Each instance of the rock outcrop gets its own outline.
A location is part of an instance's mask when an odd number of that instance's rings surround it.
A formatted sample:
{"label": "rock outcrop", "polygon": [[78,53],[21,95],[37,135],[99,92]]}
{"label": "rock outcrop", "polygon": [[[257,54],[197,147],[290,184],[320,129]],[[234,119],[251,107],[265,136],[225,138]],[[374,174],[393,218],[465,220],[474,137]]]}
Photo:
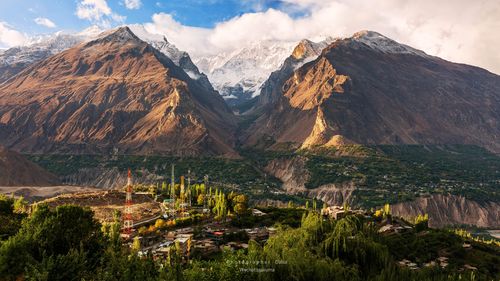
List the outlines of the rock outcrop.
{"label": "rock outcrop", "polygon": [[306,188],[305,185],[310,178],[310,174],[305,166],[307,159],[303,157],[299,156],[294,158],[284,159],[277,159],[270,161],[264,170],[268,173],[279,179],[283,182],[282,188],[289,194],[298,194],[313,198],[319,199],[330,205],[342,205],[346,202],[350,203],[354,200],[353,193],[356,188],[355,184],[353,182],[349,182],[337,184],[325,184],[313,189]]}
{"label": "rock outcrop", "polygon": [[496,228],[500,228],[500,204],[496,202],[480,203],[470,200],[460,196],[435,194],[428,197],[420,197],[410,202],[399,203],[391,206],[391,211],[393,215],[409,218],[414,218],[418,215],[429,214],[429,225],[433,227],[442,227],[452,225],[474,225],[479,227]]}

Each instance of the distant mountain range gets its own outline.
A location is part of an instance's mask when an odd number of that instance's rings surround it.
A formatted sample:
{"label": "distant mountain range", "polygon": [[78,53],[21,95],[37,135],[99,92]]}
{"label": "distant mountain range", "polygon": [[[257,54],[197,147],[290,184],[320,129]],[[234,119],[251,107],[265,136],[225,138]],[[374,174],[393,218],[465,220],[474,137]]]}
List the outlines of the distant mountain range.
{"label": "distant mountain range", "polygon": [[[264,42],[255,42],[249,46],[227,53],[218,54],[214,56],[206,56],[198,58],[195,61],[202,71],[206,73],[214,86],[224,98],[228,104],[233,106],[241,104],[259,95],[261,91],[261,88],[271,73],[280,67],[293,50],[297,43],[291,42],[262,41]],[[310,55],[311,60],[317,57],[323,48],[333,41],[331,37],[316,43],[306,40],[315,45],[318,52]]]}
{"label": "distant mountain range", "polygon": [[[212,155],[236,156],[237,145],[254,146],[266,149],[296,149],[323,146],[336,146],[349,143],[372,144],[476,144],[500,153],[500,77],[481,68],[449,62],[396,42],[375,32],[363,31],[348,38],[330,39],[317,43],[307,40],[296,43],[262,42],[229,54],[192,59],[187,53],[179,50],[161,35],[150,34],[140,25],[131,25],[95,35],[96,31],[73,35],[57,35],[27,46],[0,52],[0,142],[12,149],[29,153],[116,153],[139,154]],[[239,107],[236,116],[227,104]]]}
{"label": "distant mountain range", "polygon": [[96,27],[92,27],[76,34],[68,34],[59,32],[52,35],[35,37],[30,40],[26,45],[11,48],[6,50],[0,51],[0,83],[15,75],[33,63],[37,62],[59,53],[79,43],[96,37],[97,35],[103,31]]}
{"label": "distant mountain range", "polygon": [[260,88],[272,72],[278,69],[286,57],[288,57],[296,44],[295,42],[261,41],[263,42],[253,42],[249,46],[229,52],[217,54],[212,56],[203,56],[195,59],[195,63],[199,66],[202,71],[206,73],[214,86],[224,98],[229,105],[237,105],[250,99],[260,94]]}

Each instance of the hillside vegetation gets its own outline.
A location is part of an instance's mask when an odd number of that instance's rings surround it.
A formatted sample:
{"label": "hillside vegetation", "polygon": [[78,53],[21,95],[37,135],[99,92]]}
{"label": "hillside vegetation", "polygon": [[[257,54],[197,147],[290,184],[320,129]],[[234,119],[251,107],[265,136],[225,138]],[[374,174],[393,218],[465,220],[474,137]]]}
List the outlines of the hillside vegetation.
{"label": "hillside vegetation", "polygon": [[[278,225],[277,233],[262,245],[250,240],[248,250],[227,251],[213,260],[194,259],[184,264],[174,250],[168,259],[155,261],[150,257],[139,258],[134,251],[120,246],[119,223],[114,223],[103,227],[93,217],[92,211],[75,206],[65,205],[53,209],[40,205],[28,218],[18,223],[19,229],[0,244],[0,280],[202,280],[414,280],[498,280],[500,273],[497,266],[500,262],[500,251],[497,245],[484,243],[444,230],[434,230],[418,227],[408,233],[387,235],[378,233],[379,223],[361,216],[350,215],[339,220],[325,220],[312,211],[302,217],[299,228]],[[421,268],[413,270],[398,266],[396,262],[403,258],[409,259]],[[436,265],[425,267],[423,263],[429,263],[442,256],[448,258],[448,265],[443,267]],[[4,216],[16,216],[12,207],[2,211]],[[2,198],[2,205],[15,204],[11,199]],[[465,249],[462,245],[466,241],[472,245],[472,249]]]}
{"label": "hillside vegetation", "polygon": [[[312,189],[330,183],[355,182],[357,187],[355,204],[367,208],[412,200],[417,197],[436,193],[460,195],[479,202],[491,201],[500,202],[500,157],[480,147],[464,145],[445,145],[441,146],[405,145],[365,146],[351,145],[339,148],[320,148],[296,151],[266,151],[249,149],[239,151],[244,159],[230,159],[205,157],[128,156],[124,155],[111,157],[94,155],[35,155],[28,158],[49,171],[62,177],[78,173],[81,168],[111,169],[115,167],[124,173],[129,167],[139,176],[146,172],[159,176],[157,181],[151,180],[153,184],[170,178],[171,165],[175,164],[177,175],[182,174],[186,175],[190,169],[193,181],[202,181],[205,174],[209,176],[210,181],[220,183],[252,195],[253,199],[277,197],[269,190],[279,190],[281,182],[263,171],[265,166],[273,159],[287,159],[299,156],[307,158],[306,166],[309,178],[304,187]],[[285,200],[295,199],[286,196]]]}

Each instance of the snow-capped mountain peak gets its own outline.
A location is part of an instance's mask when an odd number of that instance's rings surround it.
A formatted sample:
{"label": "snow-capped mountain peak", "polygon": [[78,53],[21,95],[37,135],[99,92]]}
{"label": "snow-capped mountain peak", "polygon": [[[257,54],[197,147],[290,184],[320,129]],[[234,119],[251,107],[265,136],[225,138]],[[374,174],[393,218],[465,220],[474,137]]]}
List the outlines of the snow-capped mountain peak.
{"label": "snow-capped mountain peak", "polygon": [[104,30],[99,27],[100,26],[94,25],[85,29],[78,33],[76,34],[79,36],[87,38],[95,38],[99,36]]}
{"label": "snow-capped mountain peak", "polygon": [[397,42],[374,31],[363,30],[356,33],[351,37],[353,41],[357,42],[362,43],[371,48],[380,52],[385,53],[408,54],[412,54],[422,56],[429,56],[422,51],[415,49],[411,47]]}
{"label": "snow-capped mountain peak", "polygon": [[[92,26],[76,34],[71,34],[63,31],[48,35],[34,36],[24,45],[0,51],[0,83],[19,72],[27,66],[33,63],[47,58],[63,51],[83,42],[88,42],[100,38],[104,38],[111,33],[114,36],[123,36],[125,41],[131,37],[138,38],[148,43],[171,59],[175,64],[179,66],[193,79],[198,79],[203,78],[205,83],[209,83],[206,77],[200,73],[198,69],[191,60],[187,53],[178,49],[166,39],[163,35],[150,33],[141,25],[134,25],[124,26],[109,30],[103,30],[96,26]],[[115,32],[118,30],[123,32]]]}
{"label": "snow-capped mountain peak", "polygon": [[[210,56],[204,56],[195,58],[196,63],[202,71],[208,75],[209,79],[214,86],[230,104],[238,104],[259,95],[263,84],[268,79],[272,72],[279,69],[287,57],[291,55],[297,57],[297,67],[316,58],[327,45],[334,40],[329,37],[324,40],[319,42],[315,42],[305,39],[297,43],[296,41],[275,41],[269,40],[254,42],[249,44],[245,47],[229,52],[225,52]],[[302,59],[298,59],[299,55]]]}
{"label": "snow-capped mountain peak", "polygon": [[289,56],[297,42],[269,41],[261,41],[248,44],[247,46],[239,49],[210,56],[195,57],[195,62],[202,71],[207,74],[208,78],[214,86],[229,103],[235,102],[237,100],[246,100],[258,94],[261,86],[271,73],[280,67],[285,58]]}
{"label": "snow-capped mountain peak", "polygon": [[0,67],[3,67],[14,64],[19,65],[26,65],[40,60],[61,52],[78,44],[90,40],[95,39],[102,31],[98,26],[92,26],[78,33],[74,34],[64,31],[59,31],[53,34],[32,36],[24,45],[11,48],[0,53]]}
{"label": "snow-capped mountain peak", "polygon": [[171,59],[175,64],[179,66],[193,79],[199,79],[204,76],[199,70],[197,66],[193,63],[188,53],[184,51],[179,50],[174,44],[170,43],[166,37],[161,34],[157,34],[149,32],[143,25],[137,24],[132,25],[128,25],[131,31],[136,35],[142,40],[148,43]]}

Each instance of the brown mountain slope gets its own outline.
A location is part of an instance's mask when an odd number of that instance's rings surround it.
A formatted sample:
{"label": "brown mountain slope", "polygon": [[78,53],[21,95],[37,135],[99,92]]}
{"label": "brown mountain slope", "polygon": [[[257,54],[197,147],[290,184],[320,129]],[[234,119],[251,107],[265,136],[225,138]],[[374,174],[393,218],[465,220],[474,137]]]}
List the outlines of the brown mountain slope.
{"label": "brown mountain slope", "polygon": [[265,86],[254,110],[263,113],[249,128],[242,141],[248,145],[276,142],[271,148],[287,142],[297,148],[321,145],[337,145],[348,142],[367,144],[474,144],[483,146],[495,152],[500,152],[500,77],[480,68],[449,62],[400,44],[374,32],[361,32],[350,38],[335,41],[314,61],[294,70],[285,64],[281,70],[273,74]]}
{"label": "brown mountain slope", "polygon": [[138,38],[125,26],[102,35],[99,39],[76,46],[30,67],[0,87],[0,142],[15,150],[34,153],[104,153],[113,151],[118,153],[141,154],[154,153],[184,155],[215,154],[219,155],[226,154],[233,155],[234,130],[233,115],[220,96],[210,87],[190,77],[163,54]]}
{"label": "brown mountain slope", "polygon": [[27,67],[27,65],[23,63],[20,63],[16,64],[10,64],[0,65],[0,84],[7,80],[11,77],[15,76],[16,74],[20,72]]}
{"label": "brown mountain slope", "polygon": [[15,152],[7,150],[6,148],[0,145],[0,186],[50,186],[60,184],[58,178],[37,165],[29,161],[19,154]]}

